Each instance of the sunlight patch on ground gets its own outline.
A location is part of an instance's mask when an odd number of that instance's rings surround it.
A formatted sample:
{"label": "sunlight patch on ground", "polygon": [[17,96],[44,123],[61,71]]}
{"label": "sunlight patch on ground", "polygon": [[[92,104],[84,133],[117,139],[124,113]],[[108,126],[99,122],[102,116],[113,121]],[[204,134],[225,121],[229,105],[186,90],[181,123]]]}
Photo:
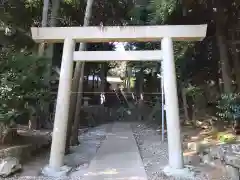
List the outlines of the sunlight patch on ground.
{"label": "sunlight patch on ground", "polygon": [[106,170],[98,172],[87,172],[89,173],[83,175],[87,176],[92,176],[107,175],[113,175],[118,174],[117,170],[115,169],[106,169]]}

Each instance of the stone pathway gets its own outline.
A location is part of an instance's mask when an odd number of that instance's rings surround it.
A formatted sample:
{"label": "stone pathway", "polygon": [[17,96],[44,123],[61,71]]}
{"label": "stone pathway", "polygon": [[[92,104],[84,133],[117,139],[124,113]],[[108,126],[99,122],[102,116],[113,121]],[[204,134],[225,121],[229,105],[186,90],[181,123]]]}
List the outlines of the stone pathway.
{"label": "stone pathway", "polygon": [[114,123],[111,132],[109,132],[105,140],[98,151],[96,156],[91,162],[89,166],[88,173],[84,176],[83,180],[136,180],[134,179],[141,180],[147,180],[147,176],[140,155],[131,127],[129,123]]}

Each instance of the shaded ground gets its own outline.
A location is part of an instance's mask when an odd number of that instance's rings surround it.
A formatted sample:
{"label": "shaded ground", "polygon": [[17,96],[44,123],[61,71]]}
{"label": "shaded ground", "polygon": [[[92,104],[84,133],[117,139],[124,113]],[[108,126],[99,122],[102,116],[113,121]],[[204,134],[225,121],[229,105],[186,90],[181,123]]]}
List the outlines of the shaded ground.
{"label": "shaded ground", "polygon": [[[155,126],[150,127],[140,123],[133,123],[132,126],[135,137],[139,147],[140,152],[149,180],[176,180],[181,178],[167,177],[162,171],[163,167],[165,167],[168,163],[168,153],[167,149],[168,149],[166,141],[161,143],[161,135],[160,137],[161,132],[159,132]],[[231,180],[226,177],[226,173],[221,168],[223,167],[212,167],[208,165],[204,164],[199,164],[195,165],[194,163],[196,173],[196,177],[193,179],[210,180]],[[183,128],[182,138],[187,134],[191,136],[198,133],[195,129],[192,130],[188,128]],[[180,180],[185,180],[184,178]]]}
{"label": "shaded ground", "polygon": [[[131,123],[134,134],[147,175],[149,180],[187,180],[183,179],[168,177],[161,171],[168,163],[168,156],[167,145],[166,141],[161,143],[161,133],[162,132],[158,131],[156,124],[151,127],[139,122],[134,122],[136,123]],[[87,132],[82,133],[79,137],[81,144],[78,146],[71,148],[72,153],[64,158],[65,163],[69,166],[73,167],[73,172],[71,172],[70,176],[66,178],[61,178],[58,180],[73,179],[71,180],[83,179],[84,175],[89,172],[89,165],[96,156],[98,150],[102,143],[106,138],[107,134],[112,130],[112,124],[105,124],[88,130]],[[48,163],[49,155],[48,151],[45,153],[41,154],[31,161],[23,166],[23,172],[19,174],[14,178],[8,178],[13,180],[17,179],[22,180],[28,179],[43,180],[57,179],[55,178],[43,177],[39,177],[39,170],[43,167]],[[231,180],[226,177],[226,173],[224,171],[221,166],[214,167],[204,164],[194,163],[196,173],[196,177],[193,179],[200,180]],[[201,131],[196,129],[188,128],[182,128],[182,138],[185,138],[187,136],[195,136]],[[114,141],[112,144],[108,145],[109,147],[113,146],[112,150],[114,151],[113,156],[116,151],[114,143],[118,143],[118,141]],[[109,167],[111,167],[112,163],[114,164],[118,162],[118,160],[113,160],[113,162],[110,162]],[[106,154],[104,149],[102,154]],[[103,159],[107,157],[104,155]],[[120,156],[123,158],[126,156]]]}
{"label": "shaded ground", "polygon": [[[6,145],[0,145],[0,151],[4,149],[11,148],[17,146],[32,145],[37,147],[43,145],[43,146],[49,144],[50,137],[51,131],[49,130],[31,130],[26,126],[19,126],[13,130],[14,134],[11,135],[14,137],[11,137],[11,143],[7,143]],[[16,130],[16,135],[15,133]]]}
{"label": "shaded ground", "polygon": [[[105,124],[94,128],[90,129],[79,136],[79,139],[81,143],[79,146],[73,147],[71,149],[71,154],[65,156],[64,162],[69,166],[73,167],[73,172],[70,174],[74,175],[74,180],[78,179],[82,179],[82,176],[87,172],[88,166],[90,162],[95,156],[96,153],[102,142],[105,138],[106,137],[106,133],[111,126],[111,124]],[[57,179],[55,178],[45,177],[39,176],[40,174],[41,169],[48,163],[49,157],[49,151],[45,152],[43,152],[34,157],[34,158],[27,163],[23,165],[23,169],[22,172],[10,178],[6,178],[4,179],[15,180],[15,179],[22,180],[29,179],[42,180],[46,180]],[[73,179],[70,177],[66,177],[68,178],[60,178],[60,180],[64,179]]]}

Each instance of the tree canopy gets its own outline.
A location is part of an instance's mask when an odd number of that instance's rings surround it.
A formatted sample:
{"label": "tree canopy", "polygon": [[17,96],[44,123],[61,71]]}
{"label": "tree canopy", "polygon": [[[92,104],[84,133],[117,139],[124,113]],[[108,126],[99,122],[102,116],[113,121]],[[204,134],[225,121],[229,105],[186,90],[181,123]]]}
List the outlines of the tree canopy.
{"label": "tree canopy", "polygon": [[[201,42],[192,43],[188,42],[174,42],[174,52],[179,85],[186,87],[190,85],[205,86],[214,81],[219,90],[220,94],[230,90],[240,89],[240,75],[237,69],[239,66],[239,47],[236,42],[239,42],[239,28],[240,24],[238,11],[240,4],[238,0],[216,0],[212,1],[204,0],[152,0],[132,1],[122,0],[118,1],[114,0],[109,1],[103,0],[98,1],[94,1],[90,25],[98,26],[117,25],[127,26],[128,25],[155,25],[170,24],[174,25],[181,24],[208,24],[207,37]],[[48,66],[48,61],[43,60],[37,55],[37,44],[31,39],[30,26],[41,26],[43,1],[39,0],[11,0],[5,1],[0,12],[0,64],[1,88],[14,86],[23,88],[25,93],[24,97],[36,88],[45,89],[44,84],[41,83],[42,79],[43,68]],[[121,76],[123,79],[126,75],[125,70],[127,66],[149,75],[151,71],[156,72],[160,72],[160,64],[155,62],[128,62],[121,63],[112,61],[111,63],[87,63],[85,67],[85,75],[99,75],[102,67],[104,67],[105,75],[109,74]],[[59,14],[57,20],[57,26],[82,26],[86,4],[86,0],[72,1],[74,0],[63,0],[60,4]],[[125,44],[125,50],[160,49],[160,42],[154,43],[150,42],[146,43],[139,43],[134,42]],[[92,43],[87,45],[87,50],[114,50],[115,45],[111,43]],[[62,44],[55,44],[52,66],[60,67],[61,61]],[[17,96],[21,96],[20,89],[11,89],[11,93],[18,91]],[[33,82],[31,90],[24,84],[27,82]],[[7,100],[3,95],[1,101],[3,102]],[[55,0],[51,0],[50,7]],[[47,15],[51,17],[51,10]],[[146,86],[149,81],[144,81]],[[8,93],[5,89],[3,94]],[[36,66],[41,69],[36,70]],[[31,73],[33,77],[28,77]],[[36,95],[36,100],[40,97]],[[141,78],[145,79],[145,75]]]}

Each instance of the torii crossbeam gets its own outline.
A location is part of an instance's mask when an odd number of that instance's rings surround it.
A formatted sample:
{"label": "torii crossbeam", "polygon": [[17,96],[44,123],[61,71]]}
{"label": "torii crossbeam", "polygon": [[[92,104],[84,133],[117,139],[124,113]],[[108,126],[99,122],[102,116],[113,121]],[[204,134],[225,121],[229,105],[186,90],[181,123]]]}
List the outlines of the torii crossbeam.
{"label": "torii crossbeam", "polygon": [[[178,103],[176,77],[173,49],[173,41],[201,41],[206,35],[207,25],[166,25],[162,26],[132,26],[120,27],[116,26],[110,27],[53,27],[31,28],[32,36],[36,42],[44,42],[49,43],[64,42],[59,85],[55,117],[51,150],[50,159],[48,169],[56,174],[61,174],[63,164],[68,116],[69,103],[71,92],[71,87],[73,67],[73,60],[78,61],[95,61],[126,60],[136,61],[137,59],[143,61],[158,60],[162,59],[163,69],[164,85],[166,112],[167,123],[168,135],[169,167],[175,169],[179,169],[183,168],[182,146],[181,144],[180,133],[179,110]],[[134,42],[132,41],[142,42],[157,41],[161,41],[161,51],[152,51],[114,52],[74,52],[75,46],[75,42]]]}

